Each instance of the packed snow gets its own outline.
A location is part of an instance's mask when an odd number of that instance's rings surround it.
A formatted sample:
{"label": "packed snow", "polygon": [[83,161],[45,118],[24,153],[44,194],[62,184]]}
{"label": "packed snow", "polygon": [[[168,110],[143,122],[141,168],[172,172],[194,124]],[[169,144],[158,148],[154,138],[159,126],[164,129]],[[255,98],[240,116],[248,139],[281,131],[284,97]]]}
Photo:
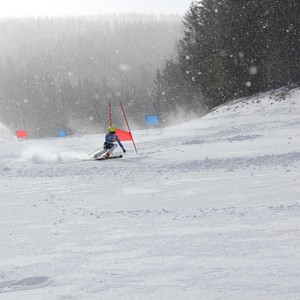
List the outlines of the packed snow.
{"label": "packed snow", "polygon": [[105,134],[16,141],[3,138],[0,144],[0,230],[1,236],[0,259],[0,299],[45,300],[153,299],[300,299],[300,89],[288,91],[280,90],[234,101],[218,108],[204,117],[171,127],[146,131],[133,130],[138,155],[131,142],[124,142],[127,152],[121,160],[93,161],[88,154],[102,146]]}

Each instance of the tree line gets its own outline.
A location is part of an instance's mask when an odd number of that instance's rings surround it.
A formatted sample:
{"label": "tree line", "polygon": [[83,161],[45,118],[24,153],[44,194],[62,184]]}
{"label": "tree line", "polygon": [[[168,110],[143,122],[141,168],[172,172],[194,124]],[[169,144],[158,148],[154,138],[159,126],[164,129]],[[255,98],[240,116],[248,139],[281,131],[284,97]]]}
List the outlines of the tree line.
{"label": "tree line", "polygon": [[160,68],[173,50],[175,42],[183,35],[182,16],[162,15],[158,17],[153,15],[125,14],[118,15],[87,17],[7,19],[0,21],[0,120],[12,128],[26,126],[31,137],[53,136],[61,129],[74,133],[82,132],[87,133],[98,132],[109,123],[107,109],[109,100],[113,102],[116,124],[120,118],[121,112],[117,104],[122,101],[129,118],[135,123],[145,124],[145,104],[153,95],[153,83],[156,70]]}
{"label": "tree line", "polygon": [[118,108],[118,102],[122,101],[130,120],[141,128],[145,125],[145,114],[159,111],[161,120],[168,120],[169,116],[182,112],[193,112],[200,115],[227,101],[291,84],[299,84],[300,72],[300,2],[296,0],[203,0],[193,2],[183,19],[179,16],[127,15],[67,18],[9,19],[0,21],[0,121],[10,125],[24,120],[32,136],[54,136],[59,129],[64,129],[74,133],[79,132],[89,133],[97,132],[108,124],[107,106],[109,101],[113,103],[116,125],[121,125],[121,112]]}
{"label": "tree line", "polygon": [[178,41],[176,55],[168,59],[163,67],[156,73],[156,97],[159,101],[161,111],[167,111],[173,107],[183,107],[188,110],[193,111],[209,110],[229,100],[261,92],[291,84],[300,84],[300,2],[296,0],[241,0],[237,1],[229,0],[203,0],[193,2],[184,17],[184,37]]}

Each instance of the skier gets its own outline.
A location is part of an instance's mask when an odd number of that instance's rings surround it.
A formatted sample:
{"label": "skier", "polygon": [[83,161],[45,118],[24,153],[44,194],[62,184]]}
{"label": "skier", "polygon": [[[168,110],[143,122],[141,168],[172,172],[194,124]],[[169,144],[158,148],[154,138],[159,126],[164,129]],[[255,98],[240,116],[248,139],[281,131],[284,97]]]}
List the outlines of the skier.
{"label": "skier", "polygon": [[[107,159],[119,145],[125,154],[126,151],[119,138],[116,134],[116,127],[111,126],[109,127],[108,128],[108,132],[105,137],[105,141],[103,146],[103,150],[95,154],[94,157],[96,159],[103,155],[104,154],[103,158]],[[118,142],[118,146],[117,144]]]}

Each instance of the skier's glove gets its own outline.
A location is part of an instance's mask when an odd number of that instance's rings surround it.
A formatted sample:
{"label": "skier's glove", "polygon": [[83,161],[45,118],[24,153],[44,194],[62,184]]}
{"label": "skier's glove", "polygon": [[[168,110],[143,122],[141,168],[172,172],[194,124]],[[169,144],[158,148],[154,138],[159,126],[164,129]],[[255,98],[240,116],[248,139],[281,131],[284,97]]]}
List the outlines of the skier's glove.
{"label": "skier's glove", "polygon": [[123,149],[123,153],[126,153],[126,151],[123,147],[122,151]]}

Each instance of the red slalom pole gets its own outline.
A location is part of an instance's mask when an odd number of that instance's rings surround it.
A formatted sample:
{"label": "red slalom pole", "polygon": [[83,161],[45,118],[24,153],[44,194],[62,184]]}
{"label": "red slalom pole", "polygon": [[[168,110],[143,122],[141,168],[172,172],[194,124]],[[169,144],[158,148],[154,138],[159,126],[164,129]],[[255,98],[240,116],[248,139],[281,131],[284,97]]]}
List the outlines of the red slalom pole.
{"label": "red slalom pole", "polygon": [[112,111],[111,102],[109,102],[109,125],[112,126]]}
{"label": "red slalom pole", "polygon": [[124,109],[121,101],[120,100],[120,105],[124,118],[125,119],[128,130],[129,131],[132,138],[132,140],[136,153],[137,154],[138,154],[136,146],[132,135],[131,132],[129,125]]}

